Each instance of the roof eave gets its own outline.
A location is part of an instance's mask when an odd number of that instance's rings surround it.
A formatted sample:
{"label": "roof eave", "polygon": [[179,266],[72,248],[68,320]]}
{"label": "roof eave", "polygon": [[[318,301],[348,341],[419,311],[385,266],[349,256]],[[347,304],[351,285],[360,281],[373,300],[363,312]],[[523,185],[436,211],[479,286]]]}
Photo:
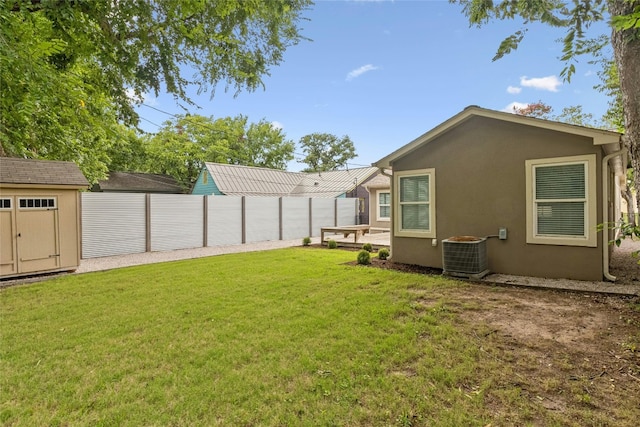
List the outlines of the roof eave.
{"label": "roof eave", "polygon": [[596,129],[524,116],[510,113],[486,109],[475,106],[470,106],[454,116],[385,157],[372,164],[379,168],[387,168],[391,167],[393,162],[399,158],[403,157],[424,144],[429,142],[448,130],[461,123],[473,116],[492,118],[499,120],[539,127],[556,131],[575,134],[593,138],[593,145],[603,145],[619,143],[622,135],[617,132]]}

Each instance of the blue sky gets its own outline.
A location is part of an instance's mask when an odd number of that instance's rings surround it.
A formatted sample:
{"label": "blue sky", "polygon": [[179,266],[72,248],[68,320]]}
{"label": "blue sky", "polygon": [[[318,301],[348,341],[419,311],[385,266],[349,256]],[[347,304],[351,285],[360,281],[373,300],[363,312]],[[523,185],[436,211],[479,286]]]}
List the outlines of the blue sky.
{"label": "blue sky", "polygon": [[[559,114],[564,107],[579,105],[598,120],[607,109],[608,99],[592,87],[601,82],[597,76],[598,66],[588,64],[589,58],[581,58],[570,84],[559,78],[563,65],[558,58],[561,54],[563,30],[540,25],[531,28],[518,50],[495,62],[491,61],[501,41],[521,27],[519,21],[496,21],[479,28],[469,26],[460,6],[441,1],[319,1],[303,14],[310,20],[301,22],[303,36],[313,39],[287,49],[283,62],[264,78],[265,89],[241,93],[236,97],[219,86],[213,99],[206,93],[198,96],[194,87],[190,95],[201,108],[190,108],[189,112],[217,118],[244,114],[253,122],[264,119],[282,128],[288,138],[297,143],[302,136],[315,132],[348,135],[354,142],[358,156],[350,162],[350,167],[367,166],[414,139],[470,105],[497,110],[507,110],[515,103],[526,104],[540,100],[553,108],[553,113]],[[184,113],[171,96],[162,95],[157,98],[147,98],[138,111],[142,117],[141,126],[146,132],[156,132],[160,123],[172,118],[158,109],[175,115]],[[603,22],[590,30],[595,35],[609,33]],[[289,164],[289,170],[296,171],[306,166],[294,161]]]}

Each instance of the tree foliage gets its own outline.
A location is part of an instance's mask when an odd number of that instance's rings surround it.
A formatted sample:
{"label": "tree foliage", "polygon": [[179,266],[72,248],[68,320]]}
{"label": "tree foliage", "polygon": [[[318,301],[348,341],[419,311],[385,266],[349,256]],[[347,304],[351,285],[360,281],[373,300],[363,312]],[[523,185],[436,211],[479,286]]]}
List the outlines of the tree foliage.
{"label": "tree foliage", "polygon": [[[543,0],[513,1],[461,0],[450,0],[451,3],[460,3],[471,24],[480,26],[494,19],[511,19],[520,16],[524,27],[505,39],[500,45],[494,58],[496,60],[518,48],[532,22],[538,22],[565,29],[565,35],[563,39],[563,53],[561,59],[565,65],[562,74],[568,81],[576,70],[575,65],[579,56],[599,52],[606,44],[612,47],[619,79],[625,132],[624,140],[630,154],[632,165],[636,171],[640,170],[640,1],[634,0],[551,1]],[[591,39],[587,38],[586,31],[592,23],[606,19],[610,17],[611,35]],[[636,173],[634,180],[635,192],[640,195],[640,173]],[[640,199],[637,206],[640,210]]]}
{"label": "tree foliage", "polygon": [[528,104],[523,107],[513,107],[514,112],[519,115],[540,118],[547,118],[552,110],[552,108],[541,101],[536,102]]}
{"label": "tree foliage", "polygon": [[205,162],[211,162],[282,169],[286,168],[287,162],[293,159],[294,143],[286,138],[282,130],[274,127],[263,119],[257,123],[248,123],[247,117],[240,115],[233,118],[229,117],[216,119],[198,115],[185,115],[166,122],[157,134],[147,138],[145,145],[145,171],[169,174],[178,180],[184,188],[191,188]]}
{"label": "tree foliage", "polygon": [[574,106],[565,107],[560,114],[553,114],[553,108],[541,101],[536,101],[538,102],[528,104],[524,107],[514,107],[515,114],[543,119],[550,120],[581,126],[596,128],[605,128],[604,124],[596,122],[592,114],[584,112],[582,106],[578,105]]}
{"label": "tree foliage", "polygon": [[347,166],[347,162],[356,157],[355,146],[349,137],[345,135],[341,138],[331,134],[325,133],[313,133],[303,136],[299,141],[301,149],[305,156],[301,161],[309,166],[303,171],[310,172],[326,171],[335,170]]}
{"label": "tree foliage", "polygon": [[134,108],[144,94],[166,92],[174,95],[177,101],[188,104],[187,88],[194,84],[200,92],[214,92],[219,83],[224,83],[226,90],[254,90],[262,86],[262,77],[282,61],[285,49],[303,40],[298,24],[310,0],[237,1],[163,0],[99,1],[77,0],[17,0],[0,2],[0,139],[3,155],[76,161],[92,182],[105,175],[108,160],[106,152],[119,124],[136,125],[137,117]]}

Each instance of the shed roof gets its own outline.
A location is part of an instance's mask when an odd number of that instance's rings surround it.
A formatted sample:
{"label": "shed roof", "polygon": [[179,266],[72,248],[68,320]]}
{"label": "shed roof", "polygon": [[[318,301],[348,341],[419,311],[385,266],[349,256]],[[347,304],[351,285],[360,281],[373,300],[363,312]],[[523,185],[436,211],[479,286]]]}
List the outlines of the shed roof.
{"label": "shed roof", "polygon": [[162,174],[158,174],[131,172],[109,172],[108,179],[99,181],[93,191],[114,192],[130,192],[153,193],[182,193],[183,189],[172,176]]}
{"label": "shed roof", "polygon": [[618,147],[622,146],[621,141],[622,134],[617,132],[574,125],[504,112],[482,108],[477,106],[469,106],[459,113],[420,136],[414,140],[374,163],[376,167],[385,168],[390,167],[392,162],[410,153],[422,145],[430,142],[450,129],[472,117],[484,117],[557,131],[593,138],[593,144],[604,146],[605,152],[614,150],[613,146]]}
{"label": "shed roof", "polygon": [[76,164],[68,161],[37,160],[6,157],[0,157],[0,183],[5,184],[30,184],[53,185],[65,185],[79,187],[87,187],[89,183]]}
{"label": "shed roof", "polygon": [[358,184],[362,183],[373,174],[378,172],[377,168],[371,167],[332,171],[308,173],[300,172],[291,172],[266,168],[244,166],[213,163],[206,163],[205,165],[210,175],[221,192],[226,195],[322,197],[333,198],[353,190]]}

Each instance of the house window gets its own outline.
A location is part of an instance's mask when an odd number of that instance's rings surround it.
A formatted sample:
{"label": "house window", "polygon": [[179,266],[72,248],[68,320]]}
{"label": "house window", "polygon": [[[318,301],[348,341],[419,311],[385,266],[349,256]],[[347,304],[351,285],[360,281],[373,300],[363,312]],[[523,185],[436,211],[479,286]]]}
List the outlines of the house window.
{"label": "house window", "polygon": [[378,192],[378,220],[386,221],[390,220],[391,202],[391,196],[390,192]]}
{"label": "house window", "polygon": [[394,173],[394,186],[396,205],[398,214],[395,220],[395,234],[399,236],[435,238],[435,169],[425,169],[423,170],[399,172]]}
{"label": "house window", "polygon": [[10,198],[1,198],[0,201],[0,209],[11,209],[11,203],[12,199]]}
{"label": "house window", "polygon": [[56,209],[56,202],[55,198],[20,198],[18,202],[20,209]]}
{"label": "house window", "polygon": [[596,220],[597,222],[595,155],[587,155],[549,159],[526,160],[527,182],[527,242],[537,244],[551,244],[596,247],[597,243],[596,238]]}

